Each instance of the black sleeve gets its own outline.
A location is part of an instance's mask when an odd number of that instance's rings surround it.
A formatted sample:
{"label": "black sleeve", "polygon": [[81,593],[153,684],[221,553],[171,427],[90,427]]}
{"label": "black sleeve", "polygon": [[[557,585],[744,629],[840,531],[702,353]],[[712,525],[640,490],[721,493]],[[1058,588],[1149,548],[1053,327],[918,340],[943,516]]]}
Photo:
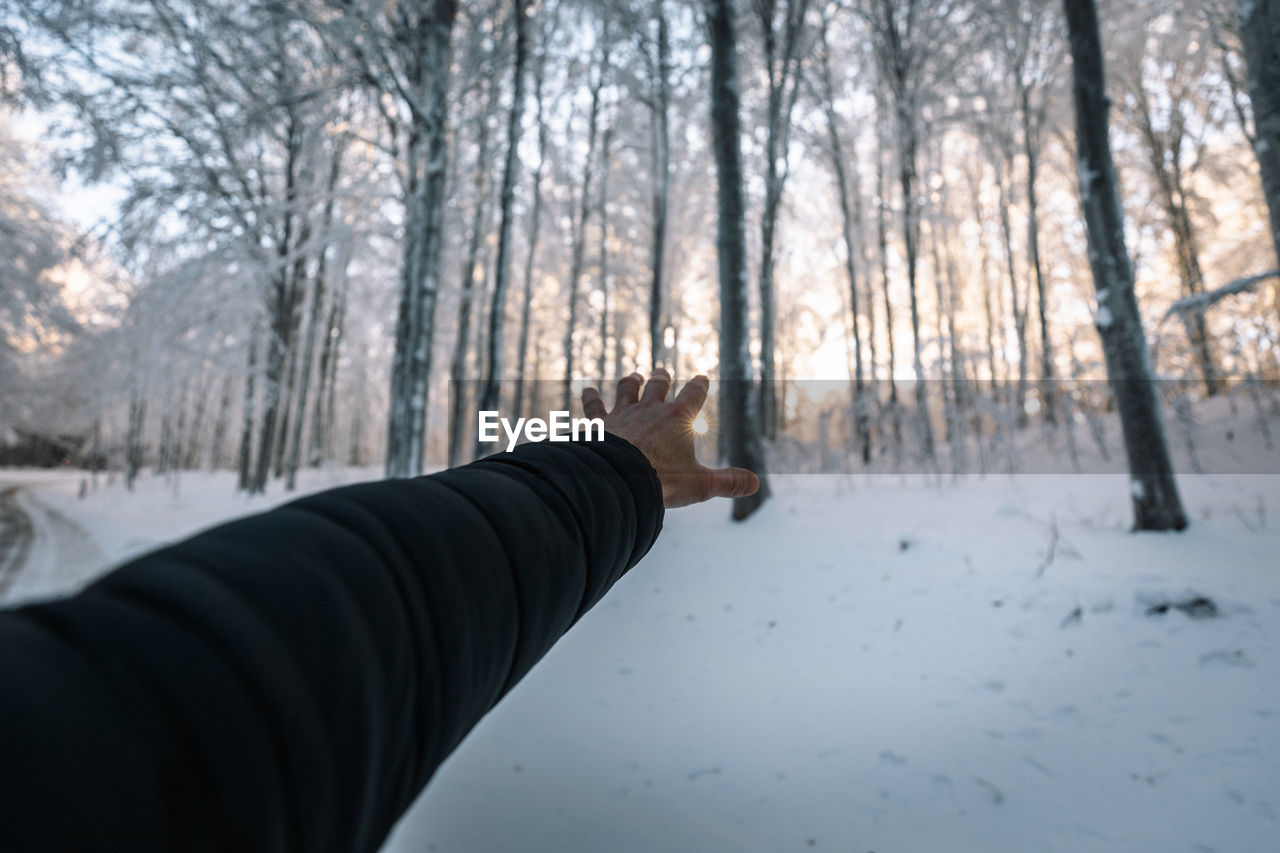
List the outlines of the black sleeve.
{"label": "black sleeve", "polygon": [[0,847],[10,850],[249,851],[375,851],[439,765],[477,722],[621,576],[647,552],[662,526],[661,486],[646,459],[630,443],[609,434],[604,442],[531,444],[435,476],[342,487],[219,527],[126,564],[71,598],[0,613]]}

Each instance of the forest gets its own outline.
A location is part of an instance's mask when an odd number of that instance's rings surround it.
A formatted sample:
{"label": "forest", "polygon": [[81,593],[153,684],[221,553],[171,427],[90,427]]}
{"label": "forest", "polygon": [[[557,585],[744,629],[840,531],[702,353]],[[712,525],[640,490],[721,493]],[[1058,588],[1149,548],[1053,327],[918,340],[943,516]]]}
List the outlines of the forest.
{"label": "forest", "polygon": [[745,519],[768,497],[767,474],[869,470],[950,474],[1035,471],[1042,455],[1130,473],[1136,527],[1185,527],[1167,444],[1196,448],[1224,439],[1195,431],[1202,402],[1226,397],[1271,438],[1280,372],[1280,2],[1220,0],[1043,3],[1036,0],[258,0],[5,0],[0,5],[0,257],[0,442],[8,460],[69,462],[133,482],[141,471],[235,470],[240,491],[293,490],[300,470],[329,465],[375,466],[404,477],[474,458],[476,409],[523,415],[568,407],[582,387],[658,366],[715,379],[706,453],[759,472],[767,487],[733,507]]}

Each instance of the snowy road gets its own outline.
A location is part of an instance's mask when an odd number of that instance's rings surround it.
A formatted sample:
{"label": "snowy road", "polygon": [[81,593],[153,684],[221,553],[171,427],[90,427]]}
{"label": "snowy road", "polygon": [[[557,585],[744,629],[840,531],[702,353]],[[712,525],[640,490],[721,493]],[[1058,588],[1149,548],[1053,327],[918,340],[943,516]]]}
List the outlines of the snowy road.
{"label": "snowy road", "polygon": [[34,526],[30,517],[19,503],[17,498],[21,485],[9,485],[0,489],[0,601],[3,599],[9,587],[26,561],[34,536]]}
{"label": "snowy road", "polygon": [[40,498],[39,491],[47,482],[0,482],[0,602],[10,603],[67,591],[76,588],[105,566],[107,558],[82,526]]}

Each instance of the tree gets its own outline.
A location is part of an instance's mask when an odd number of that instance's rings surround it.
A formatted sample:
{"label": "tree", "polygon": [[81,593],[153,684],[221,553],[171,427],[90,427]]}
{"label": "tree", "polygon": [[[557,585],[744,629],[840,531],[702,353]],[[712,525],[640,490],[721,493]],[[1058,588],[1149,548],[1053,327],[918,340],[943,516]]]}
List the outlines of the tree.
{"label": "tree", "polygon": [[[1156,58],[1140,53],[1124,79],[1125,95],[1123,103],[1142,143],[1160,210],[1174,239],[1175,262],[1181,281],[1183,298],[1205,292],[1198,237],[1192,218],[1193,193],[1189,183],[1204,153],[1207,113],[1212,107],[1204,97],[1197,98],[1194,89],[1203,78],[1206,46],[1198,42],[1205,34],[1183,28],[1173,44],[1165,43]],[[1186,319],[1186,326],[1207,395],[1213,396],[1220,390],[1220,382],[1204,315],[1199,313]],[[1159,84],[1154,92],[1148,80],[1147,65],[1149,60],[1157,64]]]}
{"label": "tree", "polygon": [[1107,373],[1119,412],[1128,460],[1136,530],[1182,530],[1187,524],[1172,469],[1135,292],[1132,265],[1125,246],[1124,223],[1109,140],[1109,106],[1100,33],[1094,0],[1064,0],[1072,58],[1080,195],[1086,224],[1090,261],[1098,304],[1095,322],[1101,338]]}
{"label": "tree", "polygon": [[781,204],[790,169],[789,151],[792,116],[801,85],[801,66],[804,56],[805,17],[809,3],[805,0],[753,0],[752,5],[761,28],[767,87],[765,130],[764,200],[761,218],[761,256],[758,275],[761,312],[760,350],[761,380],[759,403],[761,424],[765,437],[776,438],[779,420],[775,349],[776,301],[774,268],[776,235]]}
{"label": "tree", "polygon": [[382,13],[365,11],[355,17],[367,27],[358,27],[348,44],[362,64],[364,76],[378,91],[399,103],[400,112],[383,112],[400,164],[402,202],[405,220],[399,306],[397,314],[387,430],[386,473],[389,477],[412,477],[423,472],[426,417],[433,354],[435,315],[439,292],[448,151],[448,130],[452,32],[458,7],[457,0],[430,0],[429,4],[402,0]]}
{"label": "tree", "polygon": [[512,12],[515,31],[515,51],[512,69],[512,99],[507,122],[507,143],[499,196],[499,214],[500,218],[494,287],[490,311],[483,381],[478,406],[479,410],[494,410],[498,408],[503,356],[506,298],[508,287],[513,221],[513,205],[517,176],[518,152],[525,97],[525,69],[528,53],[528,22],[533,0],[514,0]]}
{"label": "tree", "polygon": [[548,129],[544,114],[544,89],[548,48],[558,20],[559,4],[550,11],[544,11],[541,29],[540,49],[534,71],[535,124],[537,129],[537,162],[532,175],[532,200],[529,215],[529,227],[527,251],[523,272],[523,295],[520,327],[517,345],[517,357],[518,373],[512,410],[516,416],[523,416],[527,379],[527,362],[533,298],[533,278],[539,242],[543,200],[543,177],[548,155]]}
{"label": "tree", "polygon": [[937,93],[931,90],[947,71],[947,45],[953,41],[959,2],[955,0],[868,0],[863,11],[870,25],[877,66],[892,109],[898,159],[898,180],[901,197],[903,238],[913,337],[913,360],[917,414],[923,450],[927,458],[934,457],[934,442],[927,407],[927,392],[923,361],[917,281],[921,224],[918,167],[924,101]]}
{"label": "tree", "polygon": [[722,456],[729,465],[755,471],[761,482],[756,495],[733,499],[732,518],[744,521],[769,497],[749,350],[744,196],[740,128],[735,22],[732,0],[707,0],[706,20],[711,51],[710,121],[716,167],[718,194],[717,247],[720,299],[720,372],[719,427]]}
{"label": "tree", "polygon": [[845,269],[849,295],[851,343],[854,359],[854,379],[853,400],[856,441],[864,463],[871,462],[871,439],[865,398],[859,290],[856,262],[858,251],[855,230],[859,225],[854,210],[854,205],[861,205],[857,186],[851,191],[839,122],[835,107],[835,95],[828,40],[829,19],[824,17],[819,31],[820,93],[828,133],[828,151],[834,176],[841,215],[843,241],[845,252]]}
{"label": "tree", "polygon": [[1269,212],[1273,245],[1280,259],[1280,0],[1239,0],[1239,28],[1248,70],[1248,88],[1255,126],[1253,147],[1258,162],[1265,196]]}
{"label": "tree", "polygon": [[597,168],[596,155],[602,93],[610,67],[609,18],[602,21],[599,42],[599,60],[596,73],[590,84],[590,103],[587,132],[588,136],[577,208],[573,224],[571,259],[568,280],[568,321],[564,338],[565,366],[562,396],[562,409],[569,409],[572,398],[572,385],[576,352],[574,338],[577,322],[579,295],[579,280],[584,268],[588,221],[593,208],[591,187]]}

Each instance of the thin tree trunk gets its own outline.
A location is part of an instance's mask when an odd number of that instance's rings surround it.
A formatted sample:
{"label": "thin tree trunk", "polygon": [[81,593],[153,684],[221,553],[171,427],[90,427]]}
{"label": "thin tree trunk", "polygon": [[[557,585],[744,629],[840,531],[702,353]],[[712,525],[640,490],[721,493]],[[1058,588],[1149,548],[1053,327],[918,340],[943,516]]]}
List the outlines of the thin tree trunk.
{"label": "thin tree trunk", "polygon": [[242,412],[242,424],[238,455],[238,490],[249,491],[251,486],[251,474],[256,397],[256,383],[258,355],[261,331],[255,323],[250,339],[245,378]]}
{"label": "thin tree trunk", "polygon": [[295,227],[299,172],[300,126],[295,113],[290,111],[286,141],[285,186],[285,206],[281,233],[276,242],[277,268],[267,297],[268,337],[264,377],[263,409],[257,453],[249,488],[250,494],[262,494],[265,490],[277,448],[276,435],[279,424],[295,321],[295,282],[296,266],[289,263],[289,254],[296,249]]}
{"label": "thin tree trunk", "polygon": [[[533,195],[529,217],[530,221],[527,252],[523,273],[523,297],[518,345],[518,374],[513,405],[513,414],[517,417],[523,416],[526,384],[529,380],[526,365],[529,344],[533,293],[533,277],[539,240],[543,199],[542,178],[547,155],[548,131],[544,117],[543,89],[549,32],[545,29],[535,71],[534,89],[538,146],[538,161],[532,177]],[[540,378],[535,374],[534,381]]]}
{"label": "thin tree trunk", "polygon": [[[1146,89],[1140,77],[1134,88],[1134,117],[1138,132],[1147,149],[1147,157],[1161,207],[1174,238],[1174,247],[1184,297],[1197,296],[1205,291],[1202,269],[1183,180],[1182,155],[1183,134],[1177,124],[1171,122],[1169,129],[1162,131],[1157,129]],[[1217,394],[1220,389],[1219,375],[1211,349],[1206,319],[1203,310],[1184,315],[1183,320],[1208,397]],[[1176,110],[1180,107],[1176,98],[1169,111]]]}
{"label": "thin tree trunk", "polygon": [[[340,137],[334,141],[322,218],[322,233],[325,237],[317,253],[307,330],[303,348],[301,372],[298,381],[297,398],[286,471],[286,490],[295,491],[297,473],[302,457],[303,424],[307,410],[311,377],[314,363],[316,342],[323,319],[328,270],[327,259],[336,201],[336,190],[340,174],[345,144]],[[318,405],[312,421],[319,419],[320,413]]]}
{"label": "thin tree trunk", "polygon": [[859,290],[855,259],[858,245],[854,238],[854,222],[841,136],[834,104],[834,90],[827,46],[827,22],[824,18],[820,34],[820,68],[823,103],[829,140],[829,149],[842,219],[842,236],[845,248],[845,270],[848,289],[852,339],[851,344],[854,360],[853,415],[857,448],[865,465],[871,461],[871,440],[864,388],[864,371],[860,322]]}
{"label": "thin tree trunk", "polygon": [[1029,359],[1026,330],[1027,308],[1022,301],[1015,268],[1007,177],[1011,171],[1012,154],[1006,151],[1002,160],[996,161],[996,176],[999,195],[999,206],[1001,230],[1004,245],[1015,334],[1018,345],[1018,375],[1015,390],[1015,421],[1018,426],[1025,426],[1027,422],[1026,407],[1026,396],[1029,367]]}
{"label": "thin tree trunk", "polygon": [[229,373],[223,377],[221,392],[219,397],[218,412],[214,422],[209,455],[209,469],[214,472],[221,466],[224,443],[229,426],[233,386],[233,376]]}
{"label": "thin tree trunk", "polygon": [[[513,92],[507,127],[507,145],[499,196],[500,220],[493,296],[488,321],[487,348],[483,381],[478,406],[479,410],[495,410],[499,408],[500,387],[503,359],[506,299],[508,287],[513,219],[512,211],[518,168],[518,151],[525,96],[525,68],[528,52],[528,15],[532,0],[514,0],[513,8],[516,35],[515,52],[512,74]],[[477,445],[475,455],[481,455],[481,448]]]}
{"label": "thin tree trunk", "polygon": [[1037,136],[1038,126],[1030,101],[1030,88],[1020,82],[1020,108],[1022,123],[1026,172],[1028,210],[1027,231],[1029,262],[1033,272],[1037,291],[1038,317],[1041,335],[1041,395],[1042,413],[1046,424],[1053,425],[1057,423],[1057,408],[1055,374],[1048,316],[1046,284],[1044,280],[1039,242],[1039,222],[1037,189],[1039,148]]}
{"label": "thin tree trunk", "polygon": [[761,257],[759,269],[761,387],[759,400],[761,425],[765,438],[776,438],[780,421],[779,399],[776,378],[776,324],[775,249],[778,219],[789,170],[788,150],[793,109],[798,96],[800,71],[799,42],[808,0],[783,0],[784,27],[780,46],[774,18],[775,2],[756,5],[761,21],[768,89],[765,149],[764,203],[761,218]]}
{"label": "thin tree trunk", "polygon": [[[878,145],[876,158],[877,228],[877,247],[884,304],[885,327],[888,361],[889,399],[891,406],[896,406],[898,401],[896,378],[896,361],[893,310],[890,287],[888,252],[887,200],[888,188],[884,167],[884,154],[882,142]],[[882,99],[877,96],[877,127],[881,127],[880,120],[883,106]],[[878,142],[882,138],[877,130]]]}
{"label": "thin tree trunk", "polygon": [[198,462],[203,426],[214,379],[206,370],[202,369],[200,379],[196,384],[195,406],[191,421],[191,427],[184,440],[184,447],[181,451],[179,464],[181,468],[190,470],[198,467]]}
{"label": "thin tree trunk", "polygon": [[610,59],[608,25],[607,18],[602,28],[600,61],[596,78],[591,85],[591,103],[589,112],[587,148],[584,162],[578,213],[574,225],[568,286],[568,320],[564,340],[565,368],[562,396],[562,409],[569,410],[571,406],[575,355],[574,333],[576,329],[579,294],[579,281],[584,263],[586,231],[592,205],[591,185],[593,178],[601,95]]}
{"label": "thin tree trunk", "polygon": [[331,313],[331,320],[329,326],[332,339],[332,350],[328,365],[327,392],[325,398],[324,428],[323,441],[320,445],[322,456],[326,458],[336,458],[336,419],[337,415],[336,400],[336,384],[340,360],[341,346],[345,329],[346,303],[347,299],[345,277],[343,287],[338,291],[337,302]]}
{"label": "thin tree trunk", "polygon": [[602,298],[602,305],[600,331],[600,346],[597,375],[601,383],[606,379],[610,310],[610,302],[613,297],[613,290],[610,285],[608,266],[608,219],[607,215],[608,183],[610,175],[610,161],[614,126],[612,119],[606,126],[602,139],[601,156],[598,232],[598,274]]}
{"label": "thin tree trunk", "polygon": [[1073,83],[1081,201],[1086,221],[1090,261],[1099,305],[1096,323],[1101,337],[1108,375],[1119,411],[1129,465],[1136,530],[1184,529],[1187,523],[1173,474],[1155,384],[1150,373],[1146,343],[1135,294],[1131,262],[1125,246],[1123,213],[1116,185],[1116,175],[1109,144],[1109,121],[1103,55],[1094,0],[1064,0],[1073,64]]}
{"label": "thin tree trunk", "polygon": [[707,22],[711,51],[711,127],[718,182],[718,209],[717,242],[721,309],[719,342],[721,373],[719,409],[721,452],[729,465],[752,469],[760,479],[760,490],[753,496],[733,499],[732,518],[743,521],[762,505],[769,495],[755,402],[749,347],[743,171],[740,143],[739,92],[733,0],[707,0]]}
{"label": "thin tree trunk", "polygon": [[145,426],[146,406],[145,396],[136,388],[131,393],[128,418],[128,425],[125,444],[125,482],[127,490],[132,491],[137,476],[143,464],[142,434]]}
{"label": "thin tree trunk", "polygon": [[472,312],[477,286],[477,276],[482,288],[487,274],[480,260],[480,252],[484,236],[487,232],[489,191],[488,185],[489,117],[496,102],[497,85],[487,83],[485,101],[479,117],[479,134],[473,184],[474,202],[469,241],[463,264],[457,326],[450,371],[450,400],[448,462],[449,468],[461,464],[464,448],[470,447],[465,438],[467,424],[464,414],[469,396],[467,369]]}
{"label": "thin tree trunk", "polygon": [[651,120],[652,217],[651,268],[649,311],[649,326],[651,359],[654,367],[667,365],[667,355],[664,344],[664,271],[671,167],[670,154],[669,104],[670,100],[670,40],[663,0],[654,0],[654,11],[658,27],[656,77],[652,91],[653,106]]}

